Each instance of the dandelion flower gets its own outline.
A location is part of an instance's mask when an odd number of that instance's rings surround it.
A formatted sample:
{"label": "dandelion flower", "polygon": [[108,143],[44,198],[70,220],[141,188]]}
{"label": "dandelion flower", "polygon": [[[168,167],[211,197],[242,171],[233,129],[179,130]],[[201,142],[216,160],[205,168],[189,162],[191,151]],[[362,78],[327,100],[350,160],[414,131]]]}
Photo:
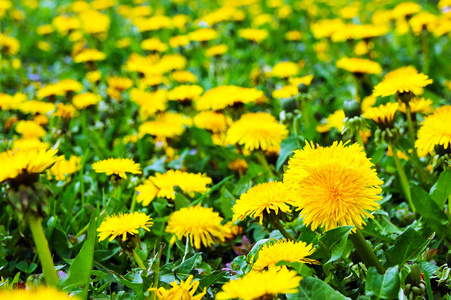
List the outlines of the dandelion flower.
{"label": "dandelion flower", "polygon": [[202,174],[197,174],[189,173],[178,170],[168,170],[165,174],[156,173],[155,177],[149,178],[155,186],[159,189],[158,194],[159,197],[164,197],[170,199],[175,199],[175,194],[174,187],[178,186],[182,191],[187,193],[191,196],[193,196],[195,192],[202,193],[208,191],[207,185],[212,183],[212,179]]}
{"label": "dandelion flower", "polygon": [[39,138],[45,136],[46,132],[43,127],[39,125],[33,121],[19,121],[16,126],[16,132],[21,133],[23,138],[28,139]]}
{"label": "dandelion flower", "polygon": [[141,169],[139,164],[135,163],[132,159],[122,158],[112,158],[104,160],[94,163],[92,167],[96,173],[106,173],[106,175],[110,175],[114,174],[122,178],[127,178],[126,173],[141,174]]}
{"label": "dandelion flower", "polygon": [[140,185],[135,188],[138,194],[136,199],[138,203],[142,203],[143,206],[148,206],[152,200],[156,197],[159,191],[159,189],[154,185],[152,181],[148,179],[149,180],[146,180],[144,184]]}
{"label": "dandelion flower", "polygon": [[437,149],[436,147],[441,147],[446,150],[451,148],[451,128],[450,124],[451,116],[451,105],[448,105],[437,108],[433,114],[425,118],[425,120],[421,123],[421,127],[418,131],[418,138],[415,143],[415,146],[418,150],[418,154],[421,156],[426,156],[429,152],[429,154],[434,155]]}
{"label": "dandelion flower", "polygon": [[77,63],[81,63],[85,62],[96,61],[105,60],[106,58],[106,54],[96,49],[85,49],[74,57],[74,62]]}
{"label": "dandelion flower", "polygon": [[385,75],[382,82],[375,86],[373,93],[374,96],[380,96],[384,97],[396,94],[397,93],[404,93],[411,92],[416,95],[422,94],[423,88],[427,85],[432,83],[434,81],[432,79],[428,79],[428,76],[422,73],[418,73],[418,72],[415,68],[411,66],[406,66],[390,72]]}
{"label": "dandelion flower", "polygon": [[224,114],[211,111],[203,111],[198,114],[193,118],[193,122],[196,127],[206,129],[216,133],[225,132],[232,121],[228,116],[227,118]]}
{"label": "dandelion flower", "polygon": [[208,208],[199,205],[195,206],[185,207],[171,214],[166,228],[166,232],[173,234],[180,240],[184,237],[189,237],[191,245],[200,250],[202,244],[206,247],[212,245],[216,242],[225,240],[224,233],[224,228],[221,224],[223,218],[219,216],[219,213],[214,212],[212,208]]}
{"label": "dandelion flower", "polygon": [[296,202],[291,191],[288,186],[281,182],[270,182],[257,185],[253,187],[239,197],[232,209],[234,213],[233,220],[243,220],[248,216],[255,218],[259,218],[259,223],[263,224],[264,216],[272,213],[279,214],[279,212],[285,213],[291,211],[290,205],[294,205]]}
{"label": "dandelion flower", "polygon": [[387,103],[387,104],[369,108],[363,115],[365,118],[373,120],[379,127],[386,128],[391,128],[393,127],[394,119],[396,112],[397,111],[399,106],[398,103]]}
{"label": "dandelion flower", "polygon": [[221,86],[213,88],[206,92],[200,97],[196,101],[196,110],[221,110],[227,107],[227,106],[231,106],[237,103],[247,103],[258,102],[262,99],[264,99],[264,93],[259,90],[251,88],[247,88],[235,86],[229,85],[231,86]]}
{"label": "dandelion flower", "polygon": [[7,290],[7,289],[0,291],[0,299],[17,300],[27,300],[31,299],[36,300],[46,300],[50,299],[67,300],[75,299],[71,297],[70,298],[69,294],[61,291],[59,291],[54,288],[42,286],[40,286],[36,289],[27,289]]}
{"label": "dandelion flower", "polygon": [[[181,135],[185,129],[184,125],[189,122],[183,114],[169,112],[165,112],[157,116],[156,120],[144,122],[139,128],[138,136],[141,138],[147,134],[149,134],[158,138],[174,138]],[[144,109],[145,106],[141,107]]]}
{"label": "dandelion flower", "polygon": [[8,151],[0,153],[0,164],[2,167],[0,173],[0,182],[10,179],[15,179],[20,175],[24,175],[36,173],[41,173],[58,161],[63,158],[55,156],[58,150],[54,149],[49,150],[32,148],[32,149]]}
{"label": "dandelion flower", "polygon": [[206,56],[208,57],[219,56],[225,54],[228,50],[228,46],[224,44],[220,44],[211,47],[206,50]]}
{"label": "dandelion flower", "polygon": [[61,160],[55,163],[48,171],[49,175],[53,176],[56,180],[60,180],[61,181],[66,179],[68,175],[72,174],[79,170],[80,170],[81,157],[76,157],[78,156],[71,155],[69,159],[70,160]]}
{"label": "dandelion flower", "polygon": [[157,288],[159,289],[153,288],[149,289],[149,291],[156,290],[156,296],[161,300],[170,300],[174,299],[189,300],[201,300],[206,293],[206,288],[200,293],[195,296],[194,295],[200,283],[198,280],[193,281],[193,275],[190,275],[186,281],[181,281],[178,285],[176,281],[175,281],[170,284],[173,287],[170,289],[166,289],[163,287]]}
{"label": "dandelion flower", "polygon": [[[412,114],[417,113],[421,113],[427,115],[433,112],[433,102],[431,99],[419,98],[414,98],[409,101],[409,105],[410,113]],[[401,102],[399,107],[398,110],[403,113],[405,114],[406,112],[406,104],[403,102]]]}
{"label": "dandelion flower", "polygon": [[101,96],[99,95],[88,92],[74,96],[72,102],[75,107],[79,109],[82,109],[92,105],[95,105],[99,103],[101,99]]}
{"label": "dandelion flower", "polygon": [[231,126],[227,132],[227,136],[226,141],[231,144],[237,144],[244,145],[244,148],[251,151],[255,149],[260,149],[265,150],[272,146],[280,146],[282,140],[288,136],[288,131],[285,125],[279,124],[273,116],[267,113],[249,113],[243,115],[240,119]]}
{"label": "dandelion flower", "polygon": [[297,272],[283,268],[279,271],[273,268],[267,271],[259,272],[252,272],[243,277],[236,280],[232,280],[224,284],[221,291],[216,295],[216,299],[219,300],[233,299],[237,298],[245,300],[266,299],[264,296],[273,296],[280,294],[297,293],[299,284],[302,279],[302,277],[297,274]]}
{"label": "dandelion flower", "polygon": [[382,73],[382,69],[380,65],[376,62],[369,60],[361,58],[351,58],[343,57],[336,62],[336,66],[341,69],[343,69],[352,73],[361,74],[376,74],[378,75]]}
{"label": "dandelion flower", "polygon": [[97,230],[99,233],[99,241],[102,241],[109,237],[109,241],[111,241],[118,236],[122,236],[122,240],[125,241],[127,238],[127,234],[132,235],[139,234],[138,229],[142,228],[147,231],[150,231],[149,227],[153,225],[152,219],[144,213],[140,212],[133,212],[135,213],[130,213],[114,215],[109,216],[104,219]]}
{"label": "dandelion flower", "polygon": [[339,226],[354,225],[361,229],[365,217],[373,217],[368,211],[373,211],[379,207],[378,200],[383,198],[377,195],[382,192],[381,186],[382,182],[378,177],[370,160],[366,156],[364,149],[356,143],[347,147],[341,142],[335,142],[329,147],[314,146],[313,142],[305,145],[304,149],[295,151],[294,156],[289,160],[288,169],[284,175],[284,183],[294,191],[297,200],[296,204],[301,211],[303,222],[314,230],[319,226],[324,226],[326,230],[332,229]]}
{"label": "dandelion flower", "polygon": [[262,29],[246,28],[245,29],[241,29],[238,31],[238,35],[243,38],[249,40],[259,43],[267,38],[269,34],[267,30]]}
{"label": "dandelion flower", "polygon": [[308,245],[304,242],[298,242],[282,239],[268,244],[264,244],[258,253],[258,258],[255,262],[253,266],[252,271],[262,271],[268,267],[274,267],[277,263],[281,261],[292,262],[298,262],[310,264],[318,264],[317,260],[310,259],[306,257],[312,254],[315,250],[312,245]]}
{"label": "dandelion flower", "polygon": [[280,62],[275,65],[270,73],[272,77],[285,78],[295,76],[299,73],[300,69],[299,65],[296,63],[288,61],[284,62]]}
{"label": "dandelion flower", "polygon": [[197,85],[182,85],[176,87],[170,91],[168,93],[168,100],[177,101],[192,101],[192,100],[197,98],[202,94],[203,90],[203,88]]}

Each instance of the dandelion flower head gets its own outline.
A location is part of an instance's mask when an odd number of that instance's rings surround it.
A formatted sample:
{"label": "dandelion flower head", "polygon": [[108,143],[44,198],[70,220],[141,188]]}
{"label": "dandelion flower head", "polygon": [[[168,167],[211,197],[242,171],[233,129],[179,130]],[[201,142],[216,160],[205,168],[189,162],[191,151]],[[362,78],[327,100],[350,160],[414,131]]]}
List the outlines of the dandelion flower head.
{"label": "dandelion flower head", "polygon": [[243,277],[236,280],[232,280],[224,284],[221,291],[216,295],[216,299],[219,300],[233,299],[238,298],[244,300],[264,299],[263,296],[274,296],[278,294],[296,293],[302,277],[297,274],[297,272],[283,268],[278,272],[276,268],[272,268],[267,271],[259,272],[252,272]]}
{"label": "dandelion flower head", "polygon": [[380,96],[384,97],[396,94],[397,93],[404,93],[411,92],[416,95],[420,95],[423,91],[423,87],[427,85],[432,83],[432,79],[429,79],[427,75],[418,72],[415,68],[411,66],[406,66],[398,69],[387,73],[383,79],[379,84],[375,86],[373,93],[374,96]]}
{"label": "dandelion flower head", "polygon": [[195,206],[185,207],[171,214],[166,228],[166,232],[173,234],[180,240],[184,237],[189,237],[191,245],[200,250],[202,244],[206,247],[214,244],[219,241],[223,242],[225,240],[224,233],[224,226],[220,225],[223,219],[217,212],[214,212],[212,208],[208,208],[199,205]]}
{"label": "dandelion flower head", "polygon": [[[190,275],[185,281],[181,281],[178,285],[176,281],[175,281],[170,284],[172,288],[170,289],[166,289],[163,287],[156,289],[156,295],[159,300],[170,300],[174,299],[189,300],[201,300],[206,293],[206,288],[204,288],[204,291],[200,293],[195,296],[194,295],[200,283],[199,281],[195,280],[193,282],[193,275]],[[155,289],[149,289],[150,291]]]}
{"label": "dandelion flower head", "polygon": [[397,111],[399,106],[398,103],[387,103],[387,104],[369,108],[363,115],[365,118],[373,120],[379,126],[383,128],[391,128],[393,127],[394,119],[396,112]]}
{"label": "dandelion flower head", "polygon": [[381,186],[382,182],[378,177],[373,165],[366,155],[362,147],[356,143],[346,146],[341,142],[335,142],[329,147],[316,146],[312,143],[307,143],[302,150],[296,150],[293,157],[289,159],[288,168],[284,175],[284,183],[288,185],[290,189],[294,190],[298,208],[305,224],[310,225],[313,231],[319,226],[324,226],[326,230],[332,229],[339,226],[352,225],[362,228],[365,217],[373,217],[369,212],[377,209],[379,205],[376,201],[383,198],[377,195],[382,192]]}
{"label": "dandelion flower head", "polygon": [[285,125],[279,124],[275,118],[270,114],[260,112],[262,113],[248,113],[244,115],[228,129],[227,134],[226,141],[231,144],[236,144],[243,145],[246,150],[260,149],[265,150],[273,146],[280,146],[282,140],[288,136],[288,131]]}
{"label": "dandelion flower head", "polygon": [[352,73],[361,74],[376,74],[378,75],[382,73],[382,69],[380,65],[376,62],[367,59],[359,58],[351,58],[343,57],[336,62],[336,66],[341,69],[343,69]]}
{"label": "dandelion flower head", "polygon": [[127,240],[127,235],[134,235],[139,233],[138,229],[142,228],[147,231],[150,231],[149,227],[153,225],[152,219],[144,213],[140,212],[135,212],[133,213],[121,213],[117,215],[112,215],[105,218],[102,222],[97,230],[99,234],[99,241],[102,241],[109,237],[109,241],[111,241],[118,236],[121,236],[123,241]]}
{"label": "dandelion flower head", "polygon": [[433,114],[425,118],[421,125],[420,129],[418,131],[418,137],[415,143],[415,146],[418,150],[418,154],[421,156],[425,156],[428,154],[434,155],[437,149],[442,148],[447,151],[451,149],[451,105],[448,105],[437,108]]}
{"label": "dandelion flower head", "polygon": [[92,167],[96,173],[106,173],[107,176],[114,174],[120,177],[125,179],[127,178],[126,173],[141,174],[141,168],[139,164],[135,163],[132,159],[122,158],[111,158],[99,161],[93,164]]}
{"label": "dandelion flower head", "polygon": [[277,216],[279,212],[286,213],[292,210],[290,205],[294,205],[296,202],[288,186],[281,182],[270,182],[257,185],[253,187],[239,197],[232,209],[234,213],[233,220],[243,220],[248,216],[254,218],[259,218],[260,224],[263,224],[264,214],[268,215],[274,212]]}

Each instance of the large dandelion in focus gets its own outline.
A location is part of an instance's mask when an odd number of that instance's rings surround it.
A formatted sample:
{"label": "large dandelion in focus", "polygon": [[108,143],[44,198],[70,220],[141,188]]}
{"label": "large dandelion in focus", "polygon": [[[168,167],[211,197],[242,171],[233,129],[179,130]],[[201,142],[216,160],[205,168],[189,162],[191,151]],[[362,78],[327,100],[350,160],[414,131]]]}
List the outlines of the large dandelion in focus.
{"label": "large dandelion in focus", "polygon": [[287,171],[284,175],[284,183],[293,189],[297,197],[297,205],[300,210],[305,224],[310,225],[313,231],[319,226],[324,226],[326,231],[339,226],[354,225],[360,228],[365,224],[364,218],[373,216],[368,212],[378,209],[379,205],[376,201],[380,200],[381,186],[382,182],[378,177],[373,165],[366,155],[362,147],[355,143],[347,147],[341,142],[335,142],[329,147],[322,147],[307,143],[303,150],[297,150],[289,162]]}

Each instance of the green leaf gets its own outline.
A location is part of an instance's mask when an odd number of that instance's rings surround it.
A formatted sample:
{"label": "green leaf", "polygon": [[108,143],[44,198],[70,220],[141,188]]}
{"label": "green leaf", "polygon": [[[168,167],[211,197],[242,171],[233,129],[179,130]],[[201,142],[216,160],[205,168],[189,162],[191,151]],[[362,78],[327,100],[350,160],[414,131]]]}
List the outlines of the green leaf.
{"label": "green leaf", "polygon": [[208,288],[213,284],[218,281],[224,279],[227,274],[226,272],[218,271],[213,271],[210,275],[206,276],[200,280],[198,291],[201,291],[204,287]]}
{"label": "green leaf", "polygon": [[375,299],[397,299],[400,287],[399,266],[394,266],[396,267],[389,268],[384,275],[379,275],[375,267],[371,267],[368,269],[366,286],[365,287],[365,292],[367,296],[377,297]]}
{"label": "green leaf", "polygon": [[286,294],[288,300],[302,300],[306,299],[317,300],[338,300],[351,299],[344,296],[335,290],[327,284],[321,280],[316,278],[310,277],[303,277],[303,279],[301,280],[298,293],[294,294]]}
{"label": "green leaf", "polygon": [[190,274],[191,271],[202,262],[202,258],[201,253],[196,253],[190,258],[184,261],[177,267],[173,270],[173,271],[177,273]]}
{"label": "green leaf", "polygon": [[416,231],[412,227],[408,227],[396,240],[395,245],[391,247],[387,250],[386,255],[387,260],[386,265],[388,267],[397,265],[401,265],[410,260],[415,260],[426,248],[430,242],[432,240],[433,236],[426,240]]}
{"label": "green leaf", "polygon": [[427,226],[431,227],[433,230],[442,236],[449,231],[449,220],[445,213],[438,206],[430,197],[428,193],[421,188],[415,185],[411,187],[412,195],[412,200],[417,211],[420,215],[424,217]]}
{"label": "green leaf", "polygon": [[[331,269],[332,262],[336,261],[341,258],[346,248],[347,240],[349,235],[353,228],[353,226],[342,226],[330,230],[325,233],[319,240],[322,250],[327,252],[322,255],[329,260],[324,264],[323,268],[326,273]],[[320,251],[317,255],[321,255]]]}
{"label": "green leaf", "polygon": [[451,169],[447,169],[441,173],[438,180],[431,189],[430,194],[430,196],[435,202],[439,207],[441,209],[443,209],[446,202],[451,193]]}
{"label": "green leaf", "polygon": [[195,140],[196,141],[198,145],[203,146],[214,146],[214,145],[212,141],[211,134],[207,131],[206,130],[194,127],[192,127],[191,130],[191,135],[194,141]]}
{"label": "green leaf", "polygon": [[279,171],[281,167],[289,156],[293,153],[294,150],[299,148],[299,145],[297,139],[295,135],[292,135],[286,139],[282,141],[280,150],[278,158],[276,164],[276,170]]}
{"label": "green leaf", "polygon": [[224,186],[221,188],[220,207],[221,211],[224,215],[226,219],[230,219],[233,217],[233,213],[232,208],[236,201],[236,199],[232,193]]}
{"label": "green leaf", "polygon": [[168,167],[172,169],[180,170],[183,166],[184,165],[183,163],[185,158],[189,153],[189,149],[185,149],[180,155],[179,158],[172,161],[168,163]]}
{"label": "green leaf", "polygon": [[180,210],[180,209],[188,206],[190,202],[183,194],[177,193],[176,192],[174,201],[176,209],[176,210]]}
{"label": "green leaf", "polygon": [[93,214],[90,221],[87,232],[87,238],[82,247],[79,253],[76,257],[71,265],[70,264],[68,275],[65,281],[61,283],[61,289],[67,290],[73,288],[83,286],[89,284],[91,276],[91,272],[93,267],[93,261],[94,251],[96,240],[96,219],[94,214]]}

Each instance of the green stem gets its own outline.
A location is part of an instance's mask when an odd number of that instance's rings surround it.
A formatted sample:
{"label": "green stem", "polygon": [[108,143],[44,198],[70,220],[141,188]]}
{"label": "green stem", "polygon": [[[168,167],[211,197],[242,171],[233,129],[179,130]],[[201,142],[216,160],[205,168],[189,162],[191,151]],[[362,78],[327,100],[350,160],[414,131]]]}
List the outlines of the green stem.
{"label": "green stem", "polygon": [[415,142],[415,136],[413,124],[411,114],[410,106],[407,102],[406,105],[406,115],[407,119],[408,131],[409,138],[410,138],[412,142]]}
{"label": "green stem", "polygon": [[309,114],[308,114],[306,105],[305,100],[305,96],[303,95],[300,96],[301,102],[301,111],[304,118],[305,125],[305,129],[306,128],[310,127],[310,123]]}
{"label": "green stem", "polygon": [[143,144],[142,138],[138,138],[137,143],[138,152],[139,162],[142,168],[144,165],[144,155]]}
{"label": "green stem", "polygon": [[391,146],[393,153],[393,159],[395,163],[398,173],[399,177],[401,181],[401,186],[403,190],[404,194],[408,201],[408,203],[411,209],[414,214],[416,212],[411,196],[409,183],[407,177],[407,176],[401,163],[400,160],[397,155],[397,149],[393,143],[389,146]]}
{"label": "green stem", "polygon": [[355,100],[358,102],[360,102],[359,89],[359,80],[356,74],[354,73],[353,75],[354,79],[355,95]]}
{"label": "green stem", "polygon": [[272,223],[286,239],[293,241],[296,241],[296,239],[288,233],[284,227],[281,223],[279,219],[275,214],[272,219],[273,221]]}
{"label": "green stem", "polygon": [[[160,264],[161,258],[161,253],[163,248],[160,245],[160,250],[158,254],[158,259],[155,266],[154,271],[154,282],[153,287],[155,290],[156,291],[158,289],[159,279]],[[153,297],[154,300],[156,299],[156,292],[154,292]]]}
{"label": "green stem", "polygon": [[356,141],[358,142],[361,147],[362,145],[362,147],[365,151],[365,146],[363,141],[362,139],[359,131],[358,130],[355,134]]}
{"label": "green stem", "polygon": [[356,228],[356,232],[350,234],[350,238],[356,249],[367,268],[374,266],[379,274],[385,274],[385,269],[370,246],[366,241],[360,229]]}
{"label": "green stem", "polygon": [[136,204],[137,193],[135,191],[134,194],[132,198],[132,202],[130,208],[130,212],[134,212]]}
{"label": "green stem", "polygon": [[48,243],[43,230],[40,217],[33,216],[29,218],[29,225],[37,250],[42,267],[44,275],[46,282],[49,286],[57,286],[59,282],[52,258]]}
{"label": "green stem", "polygon": [[138,255],[135,250],[135,249],[132,250],[133,256],[136,262],[139,267],[145,270],[148,269],[145,266],[143,262]]}
{"label": "green stem", "polygon": [[428,74],[429,66],[429,51],[428,34],[427,30],[423,30],[422,33],[422,46],[423,58],[422,73],[427,74]]}
{"label": "green stem", "polygon": [[269,173],[270,177],[274,177],[274,175],[271,168],[268,163],[266,159],[265,154],[264,155],[263,151],[257,151],[257,158],[259,162],[265,170],[269,171]]}

